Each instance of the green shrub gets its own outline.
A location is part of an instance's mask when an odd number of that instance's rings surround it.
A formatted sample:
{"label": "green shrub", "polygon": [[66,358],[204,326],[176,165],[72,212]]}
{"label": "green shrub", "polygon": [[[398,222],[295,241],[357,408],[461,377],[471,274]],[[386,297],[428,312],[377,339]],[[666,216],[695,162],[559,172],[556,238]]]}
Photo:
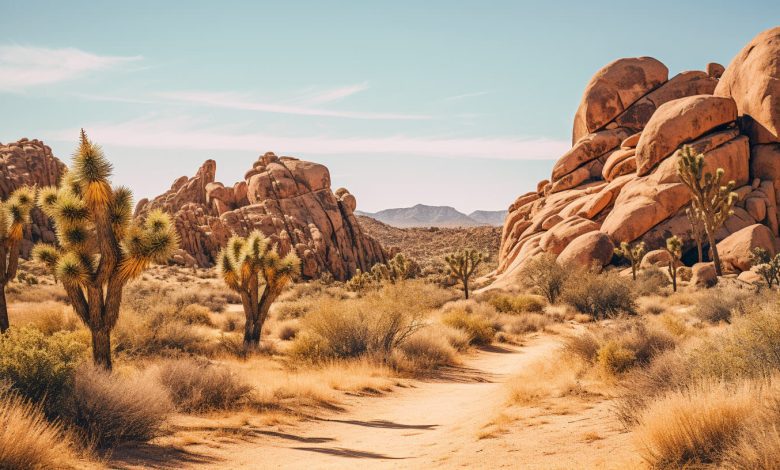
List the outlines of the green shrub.
{"label": "green shrub", "polygon": [[636,313],[636,305],[630,285],[625,279],[614,273],[605,273],[601,274],[591,273],[583,273],[570,281],[567,285],[562,296],[563,301],[580,312],[591,316],[596,319],[612,317],[622,313],[632,314]]}
{"label": "green shrub", "polygon": [[637,359],[634,351],[629,349],[615,341],[609,341],[600,347],[597,353],[597,362],[603,370],[611,374],[617,374],[625,372],[633,366]]}
{"label": "green shrub", "polygon": [[34,328],[10,329],[0,336],[0,382],[8,382],[12,390],[35,403],[43,403],[45,411],[50,415],[56,412],[71,389],[74,370],[85,357],[86,347],[84,343],[79,341],[80,336],[76,333],[60,332],[47,336]]}

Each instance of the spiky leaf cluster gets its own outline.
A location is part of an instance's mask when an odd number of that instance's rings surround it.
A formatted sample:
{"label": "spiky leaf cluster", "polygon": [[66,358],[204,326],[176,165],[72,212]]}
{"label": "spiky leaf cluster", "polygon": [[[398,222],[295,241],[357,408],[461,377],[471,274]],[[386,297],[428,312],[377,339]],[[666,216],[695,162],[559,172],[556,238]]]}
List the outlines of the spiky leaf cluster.
{"label": "spiky leaf cluster", "polygon": [[715,230],[722,225],[729,216],[733,214],[732,209],[738,197],[734,191],[735,181],[729,181],[724,186],[723,181],[725,172],[722,168],[718,168],[714,175],[709,172],[704,172],[705,163],[704,154],[698,154],[689,146],[684,146],[679,154],[678,167],[678,175],[683,183],[688,187],[692,194],[692,216],[701,221]]}
{"label": "spiky leaf cluster", "polygon": [[240,292],[247,289],[251,283],[263,283],[272,290],[280,290],[288,283],[300,275],[301,263],[299,258],[293,250],[283,257],[279,254],[276,246],[271,244],[268,238],[259,231],[253,231],[245,238],[234,236],[229,240],[226,247],[222,249],[218,257],[218,268],[225,283],[232,289]]}
{"label": "spiky leaf cluster", "polygon": [[780,253],[776,254],[773,258],[766,249],[760,247],[756,247],[751,251],[750,259],[752,266],[756,268],[756,272],[763,277],[768,287],[771,288],[775,284],[780,284]]}
{"label": "spiky leaf cluster", "polygon": [[484,254],[472,249],[467,249],[445,256],[445,262],[447,263],[451,276],[455,277],[458,279],[469,279],[475,272],[479,265],[483,262],[485,258]]}
{"label": "spiky leaf cluster", "polygon": [[627,242],[623,241],[620,246],[614,249],[615,254],[628,260],[631,264],[633,280],[636,280],[636,273],[637,267],[641,261],[646,251],[645,244],[644,242],[637,243],[632,246]]}
{"label": "spiky leaf cluster", "polygon": [[30,212],[34,206],[35,196],[35,189],[27,186],[23,186],[14,191],[6,201],[0,201],[0,242],[7,241],[18,241],[22,239],[24,225],[30,222]]}
{"label": "spiky leaf cluster", "polygon": [[366,272],[357,269],[355,274],[346,283],[347,290],[358,292],[372,288],[378,288],[385,282],[395,283],[400,281],[417,277],[420,273],[420,266],[413,260],[406,257],[402,254],[398,253],[386,263],[378,263],[373,266],[370,271]]}
{"label": "spiky leaf cluster", "polygon": [[123,283],[136,277],[153,262],[164,262],[178,246],[178,235],[169,217],[160,211],[153,211],[142,221],[133,221],[132,216],[132,195],[129,189],[122,187],[112,188],[110,184],[111,166],[100,148],[91,142],[82,130],[79,147],[73,157],[71,168],[64,176],[59,187],[47,187],[40,190],[37,196],[37,204],[54,222],[58,245],[40,244],[34,248],[33,254],[36,259],[50,267],[56,276],[65,283],[82,287],[91,282],[97,282],[107,250],[113,251],[112,257],[116,259],[109,276],[117,276]]}

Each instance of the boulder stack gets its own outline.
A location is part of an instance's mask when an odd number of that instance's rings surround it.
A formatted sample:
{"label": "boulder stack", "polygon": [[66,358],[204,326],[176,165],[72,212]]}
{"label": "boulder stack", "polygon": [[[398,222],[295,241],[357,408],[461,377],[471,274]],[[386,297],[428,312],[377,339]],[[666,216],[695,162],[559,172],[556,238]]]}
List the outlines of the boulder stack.
{"label": "boulder stack", "polygon": [[[684,240],[684,250],[696,250],[685,210],[690,204],[690,193],[677,177],[677,159],[682,146],[689,145],[705,156],[705,172],[724,168],[726,180],[734,180],[739,198],[734,211],[715,238],[720,241],[750,226],[751,244],[760,244],[774,253],[777,244],[780,188],[780,26],[759,34],[737,56],[727,68],[715,63],[707,64],[706,71],[686,71],[669,78],[666,65],[650,57],[620,59],[600,69],[588,83],[573,122],[573,147],[555,163],[550,180],[541,182],[535,191],[519,197],[510,207],[503,231],[498,270],[499,278],[512,280],[529,259],[544,252],[558,257],[559,262],[606,265],[614,261],[606,250],[612,245],[643,240],[649,250],[663,248],[667,237],[675,234]],[[746,269],[744,253],[731,255],[732,266],[738,270]]]}
{"label": "boulder stack", "polygon": [[345,280],[352,276],[357,269],[368,270],[376,263],[386,261],[386,254],[377,241],[363,233],[354,213],[357,203],[355,197],[343,188],[332,191],[329,171],[325,166],[289,157],[278,157],[269,151],[257,160],[242,180],[229,187],[215,181],[216,163],[212,160],[206,161],[192,178],[182,177],[174,182],[170,190],[152,200],[140,200],[136,208],[136,215],[140,216],[155,208],[159,208],[173,215],[181,239],[181,248],[201,266],[211,266],[221,248],[233,234],[244,236],[253,230],[260,230],[284,252],[294,249],[302,260],[304,277],[313,278],[329,271],[336,279]]}

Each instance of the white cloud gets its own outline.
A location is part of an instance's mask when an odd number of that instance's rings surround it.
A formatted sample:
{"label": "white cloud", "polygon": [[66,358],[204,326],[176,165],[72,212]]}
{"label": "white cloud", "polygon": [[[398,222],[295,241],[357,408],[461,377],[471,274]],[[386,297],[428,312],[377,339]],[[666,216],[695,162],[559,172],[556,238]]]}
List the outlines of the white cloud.
{"label": "white cloud", "polygon": [[299,97],[296,101],[310,105],[315,105],[337,101],[339,101],[353,95],[368,89],[368,84],[364,82],[359,84],[349,85],[332,89],[316,91],[308,90]]}
{"label": "white cloud", "polygon": [[129,62],[140,60],[140,56],[129,57],[109,56],[101,56],[73,48],[66,48],[58,49],[39,47],[15,45],[0,45],[0,91],[22,91],[28,88],[48,84],[66,81],[81,77],[89,73],[108,69]]}
{"label": "white cloud", "polygon": [[488,91],[480,91],[478,92],[466,93],[448,97],[444,98],[443,101],[454,101],[463,99],[468,98],[481,96],[485,95],[489,93]]}
{"label": "white cloud", "polygon": [[[110,145],[139,148],[198,150],[249,151],[257,153],[273,151],[280,155],[374,155],[378,154],[491,159],[536,160],[556,159],[571,147],[569,142],[542,138],[489,137],[479,138],[444,137],[413,137],[402,135],[348,138],[327,136],[284,137],[258,132],[241,130],[234,127],[215,127],[184,117],[169,119],[152,116],[115,124],[98,124],[86,125],[85,129],[94,140],[106,146]],[[77,135],[77,128],[65,131],[47,133],[46,138],[61,141],[73,141]]]}
{"label": "white cloud", "polygon": [[[257,101],[246,95],[231,93],[226,93],[198,91],[175,92],[159,93],[158,96],[164,99],[185,103],[204,106],[282,114],[335,117],[344,118],[370,120],[423,120],[433,118],[427,115],[369,112],[345,111],[331,110],[303,105],[290,105]],[[324,95],[320,96],[320,100],[332,101],[356,92],[355,88],[351,89],[344,88],[330,93],[329,96]]]}

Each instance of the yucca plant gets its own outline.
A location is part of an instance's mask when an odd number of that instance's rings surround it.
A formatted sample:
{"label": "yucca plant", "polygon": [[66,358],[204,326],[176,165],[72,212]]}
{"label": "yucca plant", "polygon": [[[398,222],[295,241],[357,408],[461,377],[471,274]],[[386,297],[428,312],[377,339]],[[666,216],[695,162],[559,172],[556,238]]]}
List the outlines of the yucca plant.
{"label": "yucca plant", "polygon": [[614,253],[619,256],[626,258],[631,263],[632,275],[633,280],[636,281],[637,275],[637,269],[645,252],[645,243],[641,242],[631,245],[627,242],[622,242],[619,248],[615,248]]}
{"label": "yucca plant", "polygon": [[469,284],[470,280],[476,273],[479,266],[485,259],[484,254],[472,249],[466,249],[456,253],[451,254],[445,257],[445,261],[447,264],[450,272],[450,276],[460,282],[463,286],[465,298],[469,299]]}
{"label": "yucca plant", "polygon": [[732,191],[735,186],[735,181],[730,181],[723,186],[722,181],[726,171],[719,167],[714,174],[704,172],[704,155],[695,153],[691,146],[684,146],[680,153],[678,163],[678,175],[683,183],[689,188],[692,198],[692,206],[694,210],[694,215],[699,218],[707,236],[713,263],[718,276],[722,275],[722,268],[715,240],[715,233],[732,213],[732,209],[737,199],[737,194]]}
{"label": "yucca plant", "polygon": [[672,236],[666,240],[666,244],[665,249],[669,255],[668,271],[671,279],[672,279],[673,291],[677,292],[677,266],[682,255],[682,242],[680,238],[676,236]]}
{"label": "yucca plant", "polygon": [[301,262],[293,250],[283,257],[279,254],[277,247],[271,244],[269,239],[259,231],[253,231],[245,238],[238,236],[231,237],[226,247],[222,249],[218,257],[218,266],[222,277],[227,286],[240,294],[246,319],[244,335],[244,346],[246,350],[256,349],[259,344],[262,328],[271,306],[281,293],[286,285],[300,276]]}
{"label": "yucca plant", "polygon": [[16,276],[25,224],[29,223],[31,210],[34,205],[35,197],[35,190],[26,186],[15,190],[6,201],[0,201],[0,333],[5,332],[9,326],[9,322],[5,289],[7,284]]}
{"label": "yucca plant", "polygon": [[89,140],[82,129],[79,146],[73,157],[73,164],[58,188],[50,187],[42,189],[38,195],[38,205],[54,222],[58,245],[37,244],[33,252],[34,258],[48,266],[63,285],[75,311],[91,332],[93,357],[95,364],[107,369],[112,367],[110,334],[118,319],[123,289],[127,282],[137,277],[153,262],[164,263],[178,246],[179,237],[168,215],[156,210],[149,213],[144,220],[132,220],[132,194],[128,188],[110,186],[112,167],[100,148]]}

